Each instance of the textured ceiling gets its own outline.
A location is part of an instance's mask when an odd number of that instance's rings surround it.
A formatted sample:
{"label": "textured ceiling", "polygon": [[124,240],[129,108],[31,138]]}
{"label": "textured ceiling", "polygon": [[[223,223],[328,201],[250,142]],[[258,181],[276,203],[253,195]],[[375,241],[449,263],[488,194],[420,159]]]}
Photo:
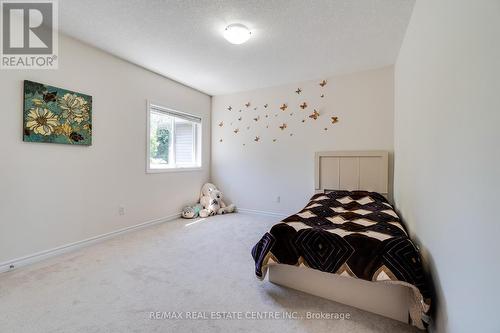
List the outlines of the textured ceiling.
{"label": "textured ceiling", "polygon": [[[394,64],[413,8],[414,0],[259,0],[247,1],[189,0],[64,0],[59,2],[60,29],[64,33],[141,66],[212,95],[217,95],[307,80]],[[253,36],[246,44],[232,45],[223,39],[222,32],[226,25],[237,22],[245,24],[252,30]]]}

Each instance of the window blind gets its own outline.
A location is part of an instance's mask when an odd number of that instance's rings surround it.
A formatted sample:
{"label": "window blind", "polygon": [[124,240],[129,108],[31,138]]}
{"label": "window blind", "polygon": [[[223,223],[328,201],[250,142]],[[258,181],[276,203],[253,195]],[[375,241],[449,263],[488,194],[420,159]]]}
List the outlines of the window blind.
{"label": "window blind", "polygon": [[150,109],[154,111],[172,116],[176,118],[177,118],[189,121],[196,123],[201,123],[201,118],[170,109],[155,105],[150,104]]}
{"label": "window blind", "polygon": [[190,164],[194,162],[194,131],[193,126],[196,126],[191,122],[181,121],[175,120],[175,149],[176,163],[181,165],[184,164]]}

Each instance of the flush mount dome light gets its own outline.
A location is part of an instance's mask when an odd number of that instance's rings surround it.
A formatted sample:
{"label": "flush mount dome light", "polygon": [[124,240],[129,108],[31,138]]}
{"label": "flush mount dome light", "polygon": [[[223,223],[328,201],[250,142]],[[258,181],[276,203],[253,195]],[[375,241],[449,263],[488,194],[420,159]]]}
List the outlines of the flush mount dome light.
{"label": "flush mount dome light", "polygon": [[245,25],[241,24],[231,24],[226,27],[224,33],[224,38],[229,42],[233,44],[241,44],[246,42],[251,36],[251,32]]}

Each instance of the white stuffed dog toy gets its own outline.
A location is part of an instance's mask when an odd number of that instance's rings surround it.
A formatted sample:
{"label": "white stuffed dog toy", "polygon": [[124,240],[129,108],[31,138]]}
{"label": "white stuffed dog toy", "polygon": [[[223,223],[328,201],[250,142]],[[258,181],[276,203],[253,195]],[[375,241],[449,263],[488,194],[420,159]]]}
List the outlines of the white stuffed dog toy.
{"label": "white stuffed dog toy", "polygon": [[199,216],[203,218],[213,215],[231,213],[235,211],[235,206],[232,204],[228,206],[224,203],[222,193],[218,190],[216,186],[210,183],[205,183],[201,189],[200,202],[203,207],[203,209],[199,212]]}

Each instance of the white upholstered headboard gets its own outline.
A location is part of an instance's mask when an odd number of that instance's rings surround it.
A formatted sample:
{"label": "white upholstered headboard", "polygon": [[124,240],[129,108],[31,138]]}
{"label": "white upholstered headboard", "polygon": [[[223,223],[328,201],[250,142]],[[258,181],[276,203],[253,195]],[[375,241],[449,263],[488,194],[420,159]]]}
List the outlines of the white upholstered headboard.
{"label": "white upholstered headboard", "polygon": [[388,192],[388,177],[389,171],[387,151],[325,151],[315,153],[315,188],[316,192],[322,192],[325,190],[361,190],[374,191],[387,196]]}

